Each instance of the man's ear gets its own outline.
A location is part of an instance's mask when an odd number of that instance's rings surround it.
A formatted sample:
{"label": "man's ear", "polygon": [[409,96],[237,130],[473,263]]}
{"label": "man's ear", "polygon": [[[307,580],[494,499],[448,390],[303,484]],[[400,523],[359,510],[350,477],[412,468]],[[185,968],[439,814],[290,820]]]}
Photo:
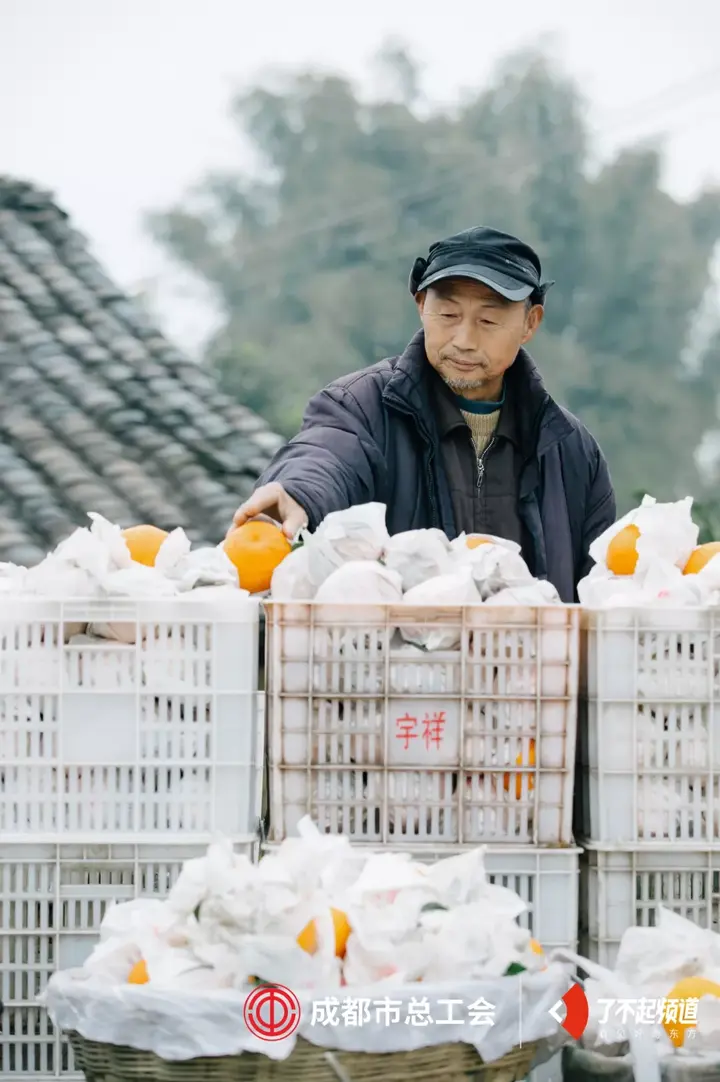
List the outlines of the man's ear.
{"label": "man's ear", "polygon": [[540,326],[544,317],[544,307],[541,305],[534,305],[529,311],[526,316],[525,329],[522,339],[523,346],[533,338]]}
{"label": "man's ear", "polygon": [[416,293],[414,299],[421,318],[424,310],[426,295],[426,291],[424,290],[421,292]]}

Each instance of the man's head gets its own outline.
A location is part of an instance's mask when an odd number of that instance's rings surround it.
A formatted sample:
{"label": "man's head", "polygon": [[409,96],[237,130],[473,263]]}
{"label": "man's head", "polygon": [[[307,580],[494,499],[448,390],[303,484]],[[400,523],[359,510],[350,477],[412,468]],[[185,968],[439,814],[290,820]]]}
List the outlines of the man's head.
{"label": "man's head", "polygon": [[476,227],[437,243],[430,248],[428,259],[417,259],[410,277],[410,289],[417,303],[424,329],[426,351],[429,362],[453,391],[469,398],[497,400],[501,392],[504,372],[512,365],[520,348],[532,338],[542,320],[545,293],[551,283],[542,283],[540,261],[532,249],[510,235],[482,227]]}

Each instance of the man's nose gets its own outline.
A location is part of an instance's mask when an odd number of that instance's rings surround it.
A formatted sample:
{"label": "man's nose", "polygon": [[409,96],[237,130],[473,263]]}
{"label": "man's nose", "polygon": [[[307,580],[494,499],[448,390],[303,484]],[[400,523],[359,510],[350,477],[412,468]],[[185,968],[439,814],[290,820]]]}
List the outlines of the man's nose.
{"label": "man's nose", "polygon": [[459,324],[456,328],[456,332],[453,339],[453,344],[458,350],[471,352],[475,350],[477,346],[477,328],[472,321],[468,320]]}

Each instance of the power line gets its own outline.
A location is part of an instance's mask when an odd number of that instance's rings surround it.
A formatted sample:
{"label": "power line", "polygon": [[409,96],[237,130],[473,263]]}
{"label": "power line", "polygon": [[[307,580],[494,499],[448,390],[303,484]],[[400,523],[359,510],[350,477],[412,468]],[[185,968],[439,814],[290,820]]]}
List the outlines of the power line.
{"label": "power line", "polygon": [[[279,266],[278,258],[288,244],[362,222],[387,208],[389,198],[396,204],[427,200],[477,176],[482,163],[481,159],[462,167],[451,166],[427,186],[409,185],[335,216],[327,216],[302,227],[290,230],[246,249],[241,255],[242,263],[239,273],[244,276],[250,271],[253,286],[263,285],[263,278],[257,276],[256,271],[267,272]],[[707,96],[708,91],[720,90],[720,65],[711,70],[667,88],[620,112],[620,121],[604,128],[596,125],[591,126],[591,134],[604,137],[621,132],[630,124],[658,112],[657,106],[670,99],[677,105],[695,104]],[[517,165],[510,154],[506,153],[491,158],[495,170],[498,165],[512,167]],[[366,244],[382,236],[377,229],[353,239],[357,245]],[[534,163],[525,167],[519,177],[515,171],[513,185],[523,184],[534,171]]]}
{"label": "power line", "polygon": [[[642,110],[650,107],[651,115],[655,112],[657,106],[662,106],[665,102],[669,102],[671,108],[676,105],[694,101],[698,97],[697,90],[708,84],[711,90],[720,90],[720,65],[714,65],[711,69],[682,82],[667,87],[648,98],[641,101],[637,106],[640,110],[640,117],[642,117]],[[609,112],[610,118],[617,112],[622,118],[626,111],[625,107]],[[691,91],[690,95],[683,98],[683,91]],[[598,126],[598,131],[602,126]]]}

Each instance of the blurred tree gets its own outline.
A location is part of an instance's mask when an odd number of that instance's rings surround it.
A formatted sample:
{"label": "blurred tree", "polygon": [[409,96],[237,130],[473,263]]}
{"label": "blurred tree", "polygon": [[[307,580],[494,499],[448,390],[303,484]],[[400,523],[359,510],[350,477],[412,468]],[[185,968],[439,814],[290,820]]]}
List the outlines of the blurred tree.
{"label": "blurred tree", "polygon": [[660,499],[686,493],[700,485],[693,452],[703,432],[715,422],[715,395],[720,359],[715,350],[691,372],[679,362],[690,327],[709,282],[709,258],[720,233],[720,193],[707,192],[693,202],[678,203],[660,188],[661,156],[655,149],[629,149],[593,177],[588,166],[589,133],[582,96],[539,55],[513,56],[490,87],[452,112],[418,110],[420,73],[406,52],[393,46],[379,57],[385,78],[395,90],[380,101],[364,102],[344,78],[307,74],[291,77],[275,88],[257,87],[235,100],[232,114],[260,157],[257,172],[206,178],[189,204],[152,217],[151,229],[174,257],[211,284],[226,314],[226,323],[207,354],[225,388],[289,436],[297,429],[308,397],[330,380],[401,350],[418,323],[406,284],[411,261],[442,235],[482,222],[520,234],[538,248],[548,275],[558,281],[549,296],[545,326],[532,347],[551,391],[588,424],[608,455],[623,510],[639,485]]}

